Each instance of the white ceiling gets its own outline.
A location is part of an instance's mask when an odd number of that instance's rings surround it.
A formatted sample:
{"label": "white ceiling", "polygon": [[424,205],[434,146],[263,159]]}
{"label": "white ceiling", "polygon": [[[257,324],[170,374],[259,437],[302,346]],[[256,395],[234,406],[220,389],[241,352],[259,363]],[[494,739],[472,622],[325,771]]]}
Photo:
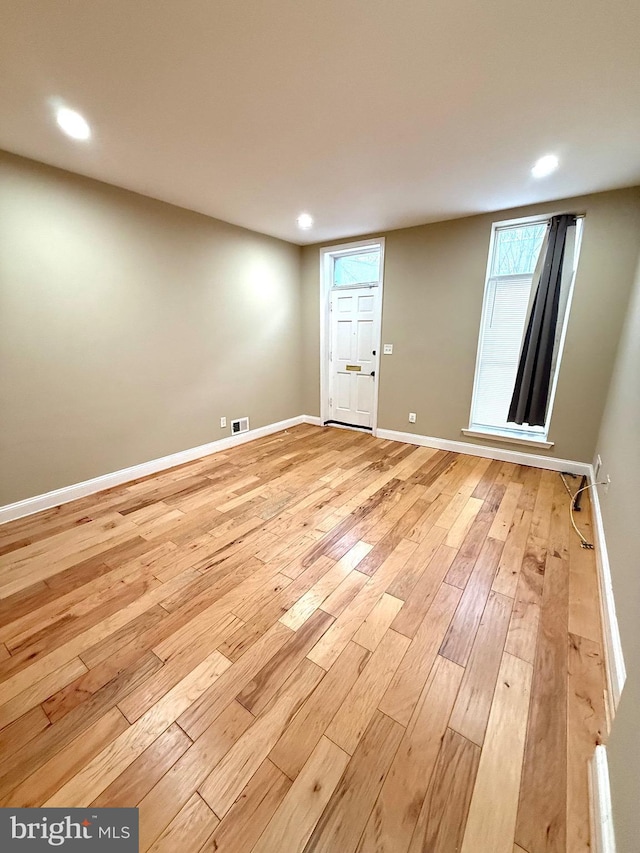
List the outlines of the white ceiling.
{"label": "white ceiling", "polygon": [[[0,147],[51,164],[298,243],[320,241],[640,183],[640,4],[635,0],[532,0],[252,0],[0,0]],[[91,143],[77,143],[59,133],[52,116],[56,101],[79,110],[94,128]],[[530,166],[548,151],[561,157],[560,171],[541,182],[530,177]],[[312,213],[317,223],[309,233],[298,230],[294,220],[302,210]]]}

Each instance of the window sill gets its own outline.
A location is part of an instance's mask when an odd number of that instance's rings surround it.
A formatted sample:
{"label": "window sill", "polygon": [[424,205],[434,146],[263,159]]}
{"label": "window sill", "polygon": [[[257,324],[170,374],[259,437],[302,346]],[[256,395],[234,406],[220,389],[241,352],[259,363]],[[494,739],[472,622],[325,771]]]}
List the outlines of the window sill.
{"label": "window sill", "polygon": [[504,442],[546,449],[553,449],[554,443],[543,439],[529,438],[521,438],[510,435],[471,429],[461,429],[462,434],[471,437],[492,440],[498,442]]}

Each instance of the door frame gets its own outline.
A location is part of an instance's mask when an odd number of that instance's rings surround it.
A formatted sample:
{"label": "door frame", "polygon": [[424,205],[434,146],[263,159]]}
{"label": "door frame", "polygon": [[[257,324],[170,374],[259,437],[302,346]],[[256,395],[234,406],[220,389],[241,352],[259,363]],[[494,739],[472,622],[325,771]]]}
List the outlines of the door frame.
{"label": "door frame", "polygon": [[[331,336],[330,298],[332,289],[333,262],[336,257],[353,252],[355,250],[376,247],[380,247],[380,264],[379,297],[377,302],[378,318],[378,340],[373,342],[376,347],[376,363],[374,383],[372,422],[372,435],[377,435],[378,409],[381,355],[384,268],[385,250],[385,238],[381,237],[324,247],[320,249],[320,292],[320,417],[323,425],[330,417],[329,397],[330,381],[329,355]],[[354,284],[353,288],[344,287],[344,290],[360,288],[363,286]],[[359,430],[362,428],[353,426],[348,428]]]}

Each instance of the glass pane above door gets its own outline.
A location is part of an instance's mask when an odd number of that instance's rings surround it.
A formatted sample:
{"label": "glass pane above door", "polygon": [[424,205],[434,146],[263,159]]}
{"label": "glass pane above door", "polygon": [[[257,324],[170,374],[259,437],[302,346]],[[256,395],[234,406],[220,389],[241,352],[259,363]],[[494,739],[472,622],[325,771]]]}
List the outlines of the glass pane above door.
{"label": "glass pane above door", "polygon": [[376,249],[372,251],[342,255],[334,258],[333,277],[333,287],[352,286],[361,284],[378,283],[380,278],[380,250]]}

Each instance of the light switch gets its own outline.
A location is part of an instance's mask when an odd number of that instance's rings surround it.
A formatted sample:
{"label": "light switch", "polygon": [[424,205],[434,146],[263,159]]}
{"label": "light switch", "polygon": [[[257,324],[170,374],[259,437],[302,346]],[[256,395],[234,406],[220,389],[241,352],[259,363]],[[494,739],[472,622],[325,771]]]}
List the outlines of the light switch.
{"label": "light switch", "polygon": [[383,354],[388,355],[394,354],[393,353],[393,344],[384,344],[383,350]]}

